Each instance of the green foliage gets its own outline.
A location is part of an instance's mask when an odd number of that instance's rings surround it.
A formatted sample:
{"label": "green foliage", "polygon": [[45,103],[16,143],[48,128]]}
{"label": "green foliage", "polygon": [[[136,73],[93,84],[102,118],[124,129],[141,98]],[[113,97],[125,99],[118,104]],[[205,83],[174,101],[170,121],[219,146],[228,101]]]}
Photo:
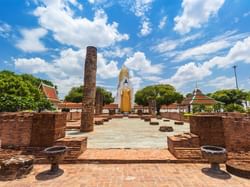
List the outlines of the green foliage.
{"label": "green foliage", "polygon": [[70,91],[66,97],[65,95],[65,101],[77,103],[82,102],[83,90],[83,86],[79,86],[81,87],[73,87]]}
{"label": "green foliage", "polygon": [[0,72],[0,112],[12,112],[26,110],[38,110],[51,109],[51,104],[44,96],[39,90],[37,85],[39,85],[35,80],[36,78],[31,75],[16,75],[15,73],[8,71],[4,71]]}
{"label": "green foliage", "polygon": [[245,112],[244,108],[240,105],[239,104],[235,104],[231,103],[232,104],[229,104],[224,107],[224,111],[227,112],[241,112],[241,113]]}
{"label": "green foliage", "polygon": [[217,104],[213,105],[213,110],[216,112],[220,112],[223,107],[221,103],[215,103]]}
{"label": "green foliage", "polygon": [[[83,86],[78,86],[80,87],[73,87],[70,91],[66,97],[65,95],[65,101],[78,103],[81,102],[82,102],[83,88]],[[101,87],[97,87],[96,90],[97,91],[102,92],[100,93],[104,96],[103,97],[104,104],[109,104],[113,102],[114,102],[114,98],[112,97],[112,93]]]}
{"label": "green foliage", "polygon": [[213,110],[213,106],[205,106],[205,107],[204,111],[207,112],[212,112]]}
{"label": "green foliage", "polygon": [[246,110],[247,113],[250,114],[250,108],[249,106]]}
{"label": "green foliage", "polygon": [[135,97],[135,102],[139,105],[148,106],[149,99],[150,100],[155,100],[156,102],[157,113],[159,114],[160,109],[161,105],[167,104],[166,105],[176,102],[180,103],[183,99],[183,97],[180,93],[176,92],[175,88],[171,85],[167,84],[158,84],[160,85],[156,85],[148,86],[136,92]]}
{"label": "green foliage", "polygon": [[236,103],[234,104],[242,105],[243,100],[246,100],[248,95],[248,93],[242,90],[233,89],[230,89],[226,90],[220,90],[213,93],[210,96],[216,100],[222,102],[226,105]]}
{"label": "green foliage", "polygon": [[109,104],[114,102],[114,98],[112,97],[112,93],[101,87],[97,87],[97,89],[96,90],[100,92],[103,96],[103,100],[104,104]]}
{"label": "green foliage", "polygon": [[206,107],[204,104],[199,104],[201,105],[193,105],[192,108],[192,112],[194,113],[198,112],[202,112],[205,111]]}

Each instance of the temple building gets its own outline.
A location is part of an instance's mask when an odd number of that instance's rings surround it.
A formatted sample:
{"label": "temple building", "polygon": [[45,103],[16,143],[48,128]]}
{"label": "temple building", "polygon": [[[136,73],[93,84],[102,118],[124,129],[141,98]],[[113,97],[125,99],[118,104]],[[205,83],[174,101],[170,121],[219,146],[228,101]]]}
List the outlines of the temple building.
{"label": "temple building", "polygon": [[119,74],[119,80],[117,90],[116,102],[120,111],[120,112],[127,113],[131,112],[134,106],[133,100],[134,100],[133,90],[132,85],[129,78],[129,71],[127,67],[125,66],[123,66]]}
{"label": "temple building", "polygon": [[59,102],[60,104],[61,102],[58,97],[57,94],[56,88],[46,84],[42,82],[41,82],[39,86],[39,88],[46,98],[48,100],[52,103],[56,110],[57,109],[58,109]]}
{"label": "temple building", "polygon": [[182,101],[181,106],[184,107],[185,112],[192,112],[194,106],[197,105],[195,106],[199,105],[212,106],[218,103],[224,104],[220,102],[215,100],[215,99],[209,97],[202,93],[203,92],[199,89],[197,88],[193,91],[192,95],[189,96]]}

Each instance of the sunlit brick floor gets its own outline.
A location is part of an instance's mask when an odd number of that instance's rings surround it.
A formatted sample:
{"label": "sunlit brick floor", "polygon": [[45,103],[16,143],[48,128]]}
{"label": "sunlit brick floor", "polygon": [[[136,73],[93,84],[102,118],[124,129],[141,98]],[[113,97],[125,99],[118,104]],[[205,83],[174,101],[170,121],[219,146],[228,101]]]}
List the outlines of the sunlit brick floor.
{"label": "sunlit brick floor", "polygon": [[[149,122],[145,122],[140,119],[122,118],[124,119],[113,119],[109,122],[105,122],[104,125],[95,126],[94,132],[84,133],[80,133],[79,130],[67,131],[67,136],[88,136],[88,148],[155,148],[167,148],[167,136],[175,134],[179,134],[185,132],[190,132],[188,122],[183,125],[175,125],[173,119],[169,122],[165,122],[162,120],[153,119],[153,121],[158,121],[160,125],[149,125]],[[166,125],[174,127],[174,132],[159,132],[159,126]]]}
{"label": "sunlit brick floor", "polygon": [[63,175],[54,179],[46,180],[41,173],[50,167],[47,165],[36,165],[32,173],[26,178],[10,182],[0,182],[0,186],[27,187],[31,186],[62,187],[64,186],[71,187],[79,186],[84,187],[149,187],[214,187],[246,187],[250,185],[249,180],[237,177],[229,174],[225,174],[220,178],[216,178],[216,176],[210,176],[202,172],[202,168],[207,167],[207,164],[80,164],[74,165],[62,165],[61,168],[65,170]]}

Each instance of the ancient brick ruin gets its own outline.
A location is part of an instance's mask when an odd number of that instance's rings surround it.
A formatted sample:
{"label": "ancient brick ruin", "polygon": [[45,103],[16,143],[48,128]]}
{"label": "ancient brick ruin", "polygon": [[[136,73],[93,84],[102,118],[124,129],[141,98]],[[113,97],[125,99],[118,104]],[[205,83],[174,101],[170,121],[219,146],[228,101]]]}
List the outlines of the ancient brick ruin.
{"label": "ancient brick ruin", "polygon": [[66,118],[66,113],[0,113],[0,135],[1,139],[2,147],[16,148],[29,147],[41,147],[52,146],[56,140],[65,136]]}
{"label": "ancient brick ruin", "polygon": [[85,132],[93,131],[94,129],[93,118],[94,120],[94,110],[96,91],[96,81],[97,61],[97,50],[95,47],[89,46],[87,49],[85,62],[84,79],[83,98],[82,112],[81,121],[81,126],[80,131]]}
{"label": "ancient brick ruin", "polygon": [[190,117],[190,133],[185,133],[181,135],[177,135],[168,137],[168,147],[171,153],[175,155],[177,158],[181,158],[185,157],[184,151],[189,152],[189,156],[192,157],[196,154],[197,156],[199,152],[199,147],[203,145],[212,145],[224,147],[230,152],[250,152],[250,119],[248,116],[237,113],[219,113],[218,115],[216,114],[196,115]]}

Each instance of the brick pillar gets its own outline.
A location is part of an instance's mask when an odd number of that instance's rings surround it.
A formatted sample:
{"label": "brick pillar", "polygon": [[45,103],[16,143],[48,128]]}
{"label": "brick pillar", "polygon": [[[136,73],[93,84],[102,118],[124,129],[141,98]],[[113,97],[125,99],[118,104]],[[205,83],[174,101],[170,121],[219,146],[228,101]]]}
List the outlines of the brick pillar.
{"label": "brick pillar", "polygon": [[94,129],[94,122],[93,124],[94,117],[94,113],[96,89],[96,81],[97,61],[97,50],[95,47],[89,46],[87,48],[85,63],[84,78],[83,96],[82,107],[81,126],[80,131],[82,132],[86,132],[93,131]]}
{"label": "brick pillar", "polygon": [[103,101],[103,96],[100,91],[96,91],[95,107],[95,114],[97,114],[97,115],[102,113]]}

